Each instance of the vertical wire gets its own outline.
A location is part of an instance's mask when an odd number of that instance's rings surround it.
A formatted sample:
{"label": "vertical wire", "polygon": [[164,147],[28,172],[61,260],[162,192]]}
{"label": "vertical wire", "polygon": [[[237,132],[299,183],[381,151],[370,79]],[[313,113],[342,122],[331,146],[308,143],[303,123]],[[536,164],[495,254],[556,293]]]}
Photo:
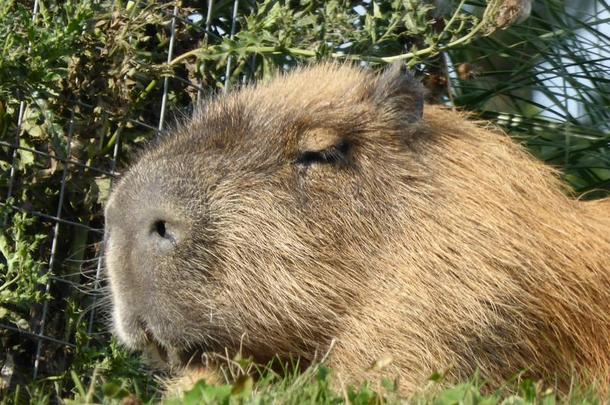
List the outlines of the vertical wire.
{"label": "vertical wire", "polygon": [[[234,0],[233,8],[232,13],[232,18],[230,35],[230,39],[233,40],[235,35],[236,27],[236,22],[239,4],[239,0]],[[230,79],[232,64],[233,57],[231,54],[228,58],[226,67],[224,87],[222,92],[226,93],[229,89],[230,83]]]}
{"label": "vertical wire", "polygon": [[[63,208],[63,204],[65,193],[66,181],[69,165],[69,161],[71,154],[71,147],[74,128],[75,109],[73,105],[71,111],[67,141],[66,157],[63,169],[58,204],[56,212],[56,218],[60,219]],[[54,227],[50,257],[48,265],[47,274],[53,271],[55,261],[59,232],[59,223],[57,220]],[[38,339],[34,365],[33,378],[37,379],[40,364],[42,345],[42,339]],[[44,300],[39,328],[38,336],[43,336],[49,304],[49,299]],[[45,286],[45,298],[50,293],[51,283],[51,278],[49,277]]]}
{"label": "vertical wire", "polygon": [[[23,123],[26,107],[25,101],[21,101],[19,106],[19,110],[17,124],[15,140],[15,144],[13,149],[9,179],[8,189],[7,194],[7,200],[11,198],[13,193],[14,181],[16,174],[16,165],[18,153],[18,148],[20,144],[20,134]],[[35,0],[32,11],[32,16],[31,21],[35,22],[37,18],[39,8],[39,4],[38,0]],[[28,46],[28,55],[31,50],[31,42]]]}
{"label": "vertical wire", "polygon": [[[97,264],[96,269],[93,289],[94,293],[93,297],[93,301],[91,307],[91,311],[89,315],[88,331],[88,335],[92,334],[95,317],[97,300],[97,292],[100,288],[100,283],[103,259],[103,255],[105,243],[105,240],[102,240],[100,247],[100,254],[97,260]],[[115,143],[113,151],[113,156],[111,162],[110,174],[115,172],[119,149],[120,139],[120,132],[119,132]],[[113,177],[110,177],[110,188],[112,188],[113,182]]]}
{"label": "vertical wire", "polygon": [[21,101],[19,106],[19,110],[17,124],[16,133],[13,148],[12,159],[7,195],[7,200],[11,198],[13,193],[14,181],[16,173],[16,166],[18,153],[18,149],[20,145],[20,134],[25,112],[26,106],[25,101]]}
{"label": "vertical wire", "polygon": [[[165,116],[169,85],[169,79],[170,79],[167,75],[164,79],[163,92],[161,102],[161,106],[159,122],[158,126],[157,137],[163,129],[164,122]],[[178,6],[177,1],[174,6],[172,19],[171,22],[171,32],[169,44],[168,48],[167,63],[169,65],[172,59],[173,55],[173,51],[175,39],[176,18],[178,11]]]}
{"label": "vertical wire", "polygon": [[[206,16],[205,30],[204,35],[203,42],[203,46],[206,47],[208,43],[209,39],[209,32],[211,28],[212,13],[213,9],[213,4],[214,6],[213,0],[208,0],[208,4]],[[202,91],[203,85],[203,81],[202,79],[198,86],[197,95],[197,105],[203,96]],[[205,69],[205,60],[201,64],[201,70],[202,76]]]}
{"label": "vertical wire", "polygon": [[[93,290],[94,291],[93,300],[91,307],[91,311],[89,315],[88,330],[88,335],[91,336],[92,334],[95,318],[97,299],[97,292],[100,287],[100,281],[102,269],[103,257],[103,252],[97,259],[97,263],[95,276]],[[121,138],[121,131],[118,131],[116,140],[113,151],[113,156],[111,162],[110,174],[115,172]],[[105,241],[102,241],[100,247],[100,251],[104,252],[104,245]],[[111,6],[113,11],[115,10],[116,0],[113,0]],[[113,177],[110,175],[110,188],[112,187]]]}

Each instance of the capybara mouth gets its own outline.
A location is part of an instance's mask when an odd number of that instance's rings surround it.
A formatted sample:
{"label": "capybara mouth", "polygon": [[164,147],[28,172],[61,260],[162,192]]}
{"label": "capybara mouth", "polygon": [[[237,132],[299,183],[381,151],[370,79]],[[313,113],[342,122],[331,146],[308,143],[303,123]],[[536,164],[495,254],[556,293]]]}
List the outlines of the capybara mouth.
{"label": "capybara mouth", "polygon": [[189,347],[183,348],[165,345],[155,338],[155,336],[148,330],[146,330],[147,344],[144,351],[149,357],[153,364],[162,368],[187,368],[198,367],[206,364],[209,360],[209,352],[204,345],[200,344],[194,345],[189,345]]}

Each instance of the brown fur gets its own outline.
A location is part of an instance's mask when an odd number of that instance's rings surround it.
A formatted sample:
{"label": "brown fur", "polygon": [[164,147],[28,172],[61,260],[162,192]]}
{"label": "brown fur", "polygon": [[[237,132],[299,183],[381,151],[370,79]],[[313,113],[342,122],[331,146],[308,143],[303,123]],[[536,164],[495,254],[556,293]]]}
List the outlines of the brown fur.
{"label": "brown fur", "polygon": [[[304,364],[317,360],[334,344],[327,361],[340,377],[350,382],[382,376],[399,376],[405,393],[420,388],[434,371],[446,370],[451,381],[479,372],[494,383],[526,369],[535,376],[566,380],[573,375],[610,384],[610,201],[582,202],[569,198],[555,171],[532,158],[503,134],[467,120],[462,113],[428,105],[421,120],[418,115],[421,87],[394,67],[378,77],[360,68],[326,64],[307,68],[208,102],[192,120],[143,155],[115,189],[107,207],[107,262],[113,296],[115,329],[121,341],[136,349],[151,341],[179,353],[182,363],[198,349],[220,353],[241,351],[258,359],[299,357]],[[375,360],[390,356],[394,361],[381,371],[365,371]],[[307,160],[323,149],[335,156],[331,163]],[[164,220],[163,237],[153,223]]]}

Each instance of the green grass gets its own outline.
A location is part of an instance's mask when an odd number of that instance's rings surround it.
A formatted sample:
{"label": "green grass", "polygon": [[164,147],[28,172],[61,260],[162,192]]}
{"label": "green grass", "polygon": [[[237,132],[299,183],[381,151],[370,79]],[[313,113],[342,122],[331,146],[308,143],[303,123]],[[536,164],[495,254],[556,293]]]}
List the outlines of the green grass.
{"label": "green grass", "polygon": [[366,383],[359,386],[344,386],[334,381],[332,370],[323,365],[316,365],[300,373],[295,373],[282,377],[271,371],[264,372],[256,382],[250,376],[242,375],[233,384],[211,385],[203,381],[198,382],[188,391],[177,397],[162,398],[160,391],[152,398],[144,399],[119,381],[104,382],[103,377],[95,377],[87,388],[78,382],[74,397],[65,399],[66,404],[90,404],[94,403],[107,404],[162,403],[167,405],[224,404],[266,404],[270,403],[289,404],[339,404],[346,403],[358,405],[411,403],[415,404],[458,405],[527,404],[551,405],[560,403],[571,404],[602,404],[607,403],[595,389],[582,387],[575,384],[568,392],[559,393],[551,385],[517,377],[500,388],[492,389],[478,377],[474,377],[467,381],[453,385],[446,385],[438,375],[433,376],[426,387],[414,394],[407,396],[399,394],[399,382],[387,380],[376,387]]}

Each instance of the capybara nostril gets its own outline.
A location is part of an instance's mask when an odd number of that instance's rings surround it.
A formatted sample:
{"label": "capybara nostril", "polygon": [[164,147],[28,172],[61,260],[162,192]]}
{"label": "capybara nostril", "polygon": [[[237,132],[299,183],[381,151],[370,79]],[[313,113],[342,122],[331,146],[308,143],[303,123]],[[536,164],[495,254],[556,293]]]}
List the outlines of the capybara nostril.
{"label": "capybara nostril", "polygon": [[162,220],[158,220],[154,222],[152,232],[163,238],[170,237],[171,237],[167,232],[166,226],[166,222]]}
{"label": "capybara nostril", "polygon": [[178,240],[178,236],[174,226],[170,223],[166,221],[161,219],[156,219],[153,223],[150,229],[150,237],[155,241],[158,246],[165,248],[171,248],[177,245]]}

